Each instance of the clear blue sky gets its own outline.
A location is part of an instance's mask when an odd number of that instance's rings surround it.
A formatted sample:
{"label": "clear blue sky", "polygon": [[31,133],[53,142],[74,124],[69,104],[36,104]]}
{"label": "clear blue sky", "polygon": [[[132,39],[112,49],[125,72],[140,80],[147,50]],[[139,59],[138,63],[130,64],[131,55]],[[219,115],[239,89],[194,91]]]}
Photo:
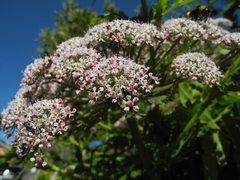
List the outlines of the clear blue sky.
{"label": "clear blue sky", "polygon": [[[1,84],[0,89],[0,112],[7,107],[8,102],[12,99],[19,88],[19,85],[22,78],[22,72],[28,64],[32,63],[35,58],[39,57],[36,51],[38,43],[36,40],[41,29],[48,27],[53,28],[55,16],[54,12],[62,9],[61,3],[62,5],[63,0],[0,0],[0,74],[0,80]],[[116,5],[119,10],[124,11],[128,15],[134,15],[134,9],[136,9],[140,2],[140,0],[112,0]],[[104,0],[95,0],[94,8],[100,15],[102,12],[102,8]],[[77,1],[81,7],[86,8],[91,6],[93,0],[77,0]],[[7,141],[3,136],[3,132],[0,130],[0,140]],[[157,1],[155,0],[147,0],[148,5]]]}

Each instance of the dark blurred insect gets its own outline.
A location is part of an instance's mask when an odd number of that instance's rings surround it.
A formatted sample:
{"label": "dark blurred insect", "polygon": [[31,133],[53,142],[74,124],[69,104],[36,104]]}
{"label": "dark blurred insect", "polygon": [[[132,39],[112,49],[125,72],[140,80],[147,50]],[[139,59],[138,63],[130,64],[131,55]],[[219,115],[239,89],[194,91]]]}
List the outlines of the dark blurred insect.
{"label": "dark blurred insect", "polygon": [[203,5],[199,5],[201,6],[197,6],[194,10],[188,11],[184,14],[187,16],[187,17],[193,20],[200,21],[205,21],[209,18],[211,14],[211,11],[207,6]]}

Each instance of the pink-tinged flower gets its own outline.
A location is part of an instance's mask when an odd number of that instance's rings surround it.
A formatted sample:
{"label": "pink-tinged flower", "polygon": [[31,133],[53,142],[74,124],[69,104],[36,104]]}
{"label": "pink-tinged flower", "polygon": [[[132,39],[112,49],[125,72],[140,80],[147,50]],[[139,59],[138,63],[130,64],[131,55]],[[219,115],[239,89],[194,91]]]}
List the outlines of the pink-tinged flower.
{"label": "pink-tinged flower", "polygon": [[229,48],[238,48],[239,50],[240,46],[240,33],[236,32],[237,33],[230,33],[225,35],[223,39],[223,43],[225,47],[226,46]]}
{"label": "pink-tinged flower", "polygon": [[98,62],[101,57],[101,56],[97,51],[92,48],[82,47],[77,47],[73,49],[57,49],[55,53],[58,57],[58,60],[51,67],[51,69],[53,69],[55,73],[52,73],[52,78],[56,79],[60,82],[69,81],[73,82],[72,81],[76,84],[78,84],[78,80],[81,81],[81,79],[85,79],[88,75],[89,73],[89,69],[91,69]]}
{"label": "pink-tinged flower", "polygon": [[128,20],[115,20],[110,22],[106,22],[94,26],[88,30],[84,37],[88,39],[89,43],[94,45],[100,42],[116,42],[122,45],[126,45],[126,46],[130,45],[139,47],[148,44],[152,46],[157,45],[163,38],[164,37],[162,33],[158,31],[157,27],[155,25],[151,24],[135,22]]}
{"label": "pink-tinged flower", "polygon": [[74,38],[70,38],[69,40],[62,42],[59,46],[58,44],[57,49],[58,53],[62,53],[60,54],[70,52],[77,48],[86,46],[88,44],[88,40],[86,38],[80,37],[72,37]]}
{"label": "pink-tinged flower", "polygon": [[13,100],[9,102],[7,108],[2,111],[1,116],[2,114],[2,119],[1,126],[5,131],[5,135],[6,137],[10,137],[12,134],[16,125],[20,120],[21,115],[22,117],[22,112],[24,111],[25,107],[29,105],[30,103],[23,95],[27,92],[26,88],[22,87],[24,88],[20,88],[18,92],[16,94]]}
{"label": "pink-tinged flower", "polygon": [[[153,86],[151,85],[152,80],[157,84],[159,84],[159,79],[151,73],[148,73],[148,68],[143,65],[139,65],[132,60],[127,58],[115,56],[107,59],[103,58],[94,66],[90,69],[88,74],[79,82],[80,91],[88,91],[88,95],[92,99],[90,103],[98,102],[108,98],[112,98],[112,103],[117,103],[124,108],[127,106],[131,108],[135,105],[133,104],[139,100],[136,97],[149,94],[151,91]],[[124,94],[133,94],[133,101],[132,96]],[[134,109],[136,111],[139,109],[135,106]],[[127,99],[128,103],[122,103]],[[124,111],[128,111],[127,107]]]}
{"label": "pink-tinged flower", "polygon": [[[2,128],[9,134],[9,128],[13,128],[15,131],[14,137],[11,141],[13,146],[17,148],[16,152],[20,155],[25,155],[25,153],[34,152],[36,147],[42,148],[45,147],[51,147],[51,142],[57,134],[62,134],[62,132],[67,130],[67,124],[63,121],[69,118],[75,113],[76,109],[70,110],[69,106],[65,107],[64,105],[65,101],[61,99],[45,100],[37,101],[33,104],[24,102],[26,101],[22,96],[22,92],[20,92],[20,96],[13,100],[13,102],[10,102],[8,108],[2,112]],[[43,157],[42,155],[35,158],[34,160],[32,157],[31,161],[36,161],[36,163],[42,162]]]}
{"label": "pink-tinged flower", "polygon": [[212,19],[214,18],[209,18],[208,22],[215,25],[222,27],[232,27],[233,23],[232,21],[226,18],[220,18]]}
{"label": "pink-tinged flower", "polygon": [[202,22],[198,22],[185,18],[175,18],[177,19],[172,19],[165,21],[161,27],[161,31],[166,37],[168,41],[175,40],[178,38],[182,38],[195,41],[197,40],[204,44],[205,41],[209,41],[215,44],[217,44],[221,42],[222,38],[227,32],[220,27],[213,24],[206,23]]}
{"label": "pink-tinged flower", "polygon": [[213,44],[221,44],[221,42],[222,42],[225,35],[230,33],[226,30],[220,27],[220,26],[205,22],[198,22],[205,28],[206,32],[206,36],[205,34],[206,40],[207,40],[211,42]]}
{"label": "pink-tinged flower", "polygon": [[175,69],[176,75],[180,76],[186,79],[193,80],[197,80],[206,84],[212,85],[213,84],[219,84],[217,81],[223,76],[220,70],[217,68],[215,63],[209,58],[204,54],[200,53],[187,53],[177,56],[172,62],[172,67]]}
{"label": "pink-tinged flower", "polygon": [[44,157],[46,157],[42,154],[40,154],[37,152],[35,153],[34,154],[35,158],[31,157],[33,158],[30,158],[30,161],[35,162],[35,166],[39,166],[41,164],[43,167],[47,165],[48,164],[44,161]]}
{"label": "pink-tinged flower", "polygon": [[27,66],[23,73],[24,77],[22,78],[22,82],[21,86],[27,86],[25,85],[31,86],[37,84],[39,84],[45,77],[49,77],[53,71],[53,69],[51,69],[51,65],[57,61],[57,57],[55,56],[49,56],[51,57],[45,56],[47,57],[36,59],[35,58],[34,62]]}
{"label": "pink-tinged flower", "polygon": [[176,39],[179,37],[187,38],[188,39],[204,41],[205,37],[206,30],[197,22],[186,18],[175,18],[177,19],[172,19],[165,21],[161,27],[161,32],[169,39]]}

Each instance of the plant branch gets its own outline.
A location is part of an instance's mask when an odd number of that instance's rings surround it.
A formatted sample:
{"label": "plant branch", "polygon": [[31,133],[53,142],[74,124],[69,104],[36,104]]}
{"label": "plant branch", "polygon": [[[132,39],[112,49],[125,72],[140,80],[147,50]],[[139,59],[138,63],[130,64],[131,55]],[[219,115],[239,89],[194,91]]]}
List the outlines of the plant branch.
{"label": "plant branch", "polygon": [[127,122],[131,133],[135,141],[136,147],[139,155],[146,169],[148,175],[151,180],[154,180],[154,176],[152,171],[153,169],[153,165],[151,161],[151,159],[147,150],[145,146],[141,135],[139,130],[138,125],[135,118],[134,118],[132,114],[127,117]]}

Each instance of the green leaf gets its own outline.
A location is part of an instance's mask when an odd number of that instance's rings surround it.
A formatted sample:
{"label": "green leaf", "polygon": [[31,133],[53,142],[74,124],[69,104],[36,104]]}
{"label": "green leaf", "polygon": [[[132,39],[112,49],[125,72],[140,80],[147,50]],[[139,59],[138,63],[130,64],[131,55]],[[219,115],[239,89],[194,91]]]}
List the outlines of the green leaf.
{"label": "green leaf", "polygon": [[162,14],[162,16],[166,15],[168,13],[179,6],[180,6],[193,1],[194,0],[174,0],[174,4],[172,4],[172,5],[169,9],[165,10]]}
{"label": "green leaf", "polygon": [[160,105],[162,104],[165,99],[166,101],[167,96],[165,95],[162,96],[152,97],[151,96],[148,100],[149,102],[154,103]]}
{"label": "green leaf", "polygon": [[191,87],[189,82],[184,82],[179,84],[179,98],[182,104],[186,109],[187,105],[186,105],[189,100],[192,104],[197,100],[200,100],[201,98],[201,94],[202,96],[201,92],[195,89],[194,89]]}
{"label": "green leaf", "polygon": [[169,2],[168,0],[159,0],[154,4],[152,4],[153,14],[154,18],[157,14],[161,14],[167,9]]}
{"label": "green leaf", "polygon": [[141,175],[141,172],[143,171],[139,170],[134,170],[136,171],[132,171],[131,174],[131,178],[135,178],[140,175]]}
{"label": "green leaf", "polygon": [[217,52],[223,55],[225,55],[229,52],[231,51],[228,49],[221,48],[217,48]]}

